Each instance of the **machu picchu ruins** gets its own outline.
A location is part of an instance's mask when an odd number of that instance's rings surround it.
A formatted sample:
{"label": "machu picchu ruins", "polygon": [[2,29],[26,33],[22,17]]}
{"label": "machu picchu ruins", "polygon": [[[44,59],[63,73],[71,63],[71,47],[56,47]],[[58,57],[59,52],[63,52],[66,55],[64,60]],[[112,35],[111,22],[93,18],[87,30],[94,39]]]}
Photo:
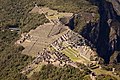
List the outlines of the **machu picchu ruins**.
{"label": "machu picchu ruins", "polygon": [[[86,64],[84,65],[88,64],[87,65],[92,63],[96,64],[98,62],[99,58],[96,52],[96,50],[94,50],[94,47],[92,43],[83,37],[79,34],[69,29],[69,27],[64,25],[59,19],[63,17],[67,17],[65,16],[68,15],[70,20],[70,17],[74,16],[73,15],[72,13],[58,13],[57,11],[51,10],[48,8],[40,8],[37,6],[30,12],[38,12],[41,14],[46,14],[46,17],[51,21],[48,23],[46,23],[40,26],[34,30],[33,30],[28,33],[26,33],[22,34],[22,38],[19,40],[18,41],[19,44],[24,46],[26,48],[23,50],[23,54],[31,55],[31,53],[33,57],[35,57],[31,64],[30,64],[26,67],[25,67],[21,73],[25,74],[29,73],[36,68],[38,64],[52,64],[56,66],[63,66],[67,64],[68,65],[70,65],[74,67],[77,67],[76,62],[80,62]],[[47,27],[48,31],[46,33],[46,29]],[[41,42],[43,43],[40,43]]]}
{"label": "machu picchu ruins", "polygon": [[120,8],[120,0],[0,0],[0,80],[120,80]]}

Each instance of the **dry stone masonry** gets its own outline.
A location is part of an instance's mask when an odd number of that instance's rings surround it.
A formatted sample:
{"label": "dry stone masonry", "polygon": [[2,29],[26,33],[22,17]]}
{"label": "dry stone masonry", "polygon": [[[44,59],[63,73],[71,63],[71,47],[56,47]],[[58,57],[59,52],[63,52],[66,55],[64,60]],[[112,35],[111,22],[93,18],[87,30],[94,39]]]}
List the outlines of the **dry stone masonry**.
{"label": "dry stone masonry", "polygon": [[[71,47],[76,49],[77,51],[78,49],[78,53],[79,52],[77,56],[81,56],[90,61],[92,60],[96,60],[97,59],[97,55],[95,50],[91,49],[95,47],[89,42],[89,41],[85,39],[80,35],[79,34],[74,32],[70,30],[71,31],[69,31],[65,34],[63,35],[51,44],[51,46],[53,46],[57,51],[61,51],[68,47]],[[63,43],[65,43],[66,41],[67,45],[68,46],[63,45]]]}
{"label": "dry stone masonry", "polygon": [[[31,64],[24,68],[21,73],[26,74],[35,69],[38,64],[49,64],[49,63],[54,65],[57,66],[64,66],[65,64],[70,65],[74,67],[77,67],[76,63],[67,55],[62,52],[64,51],[69,48],[70,49],[74,49],[72,53],[69,49],[68,51],[68,55],[69,54],[73,53],[72,54],[73,56],[78,57],[80,56],[87,60],[92,62],[93,61],[97,61],[97,57],[98,58],[95,50],[93,50],[94,46],[87,40],[77,33],[76,33],[68,28],[66,29],[68,30],[64,33],[59,36],[61,37],[59,37],[51,43],[49,44],[47,48],[44,48],[42,52],[38,52],[37,57],[33,60]],[[41,14],[42,13],[47,14],[45,15],[50,21],[49,25],[50,24],[53,24],[53,27],[48,35],[48,39],[49,38],[54,35],[58,33],[60,31],[57,29],[61,27],[65,27],[67,26],[65,26],[59,22],[59,20],[55,18],[56,19],[52,18],[48,18],[54,15],[57,15],[59,17],[58,13],[53,11],[53,10],[49,10],[50,9],[48,8],[40,8],[39,10],[37,6],[32,10],[36,9],[34,10],[38,9],[36,10]],[[21,41],[23,42],[26,40],[32,39],[31,35],[27,34],[24,34],[20,40],[20,41],[17,41],[21,43]],[[67,13],[61,13],[61,15],[65,15]],[[70,13],[69,15],[71,16],[72,14]],[[59,27],[55,28],[57,27],[55,26],[61,26]],[[55,14],[50,14],[50,13],[54,13]],[[58,31],[57,33],[54,32]],[[48,10],[50,11],[48,13]],[[33,12],[35,11],[30,11]],[[46,25],[45,23],[44,26]],[[74,53],[75,51],[75,55]]]}

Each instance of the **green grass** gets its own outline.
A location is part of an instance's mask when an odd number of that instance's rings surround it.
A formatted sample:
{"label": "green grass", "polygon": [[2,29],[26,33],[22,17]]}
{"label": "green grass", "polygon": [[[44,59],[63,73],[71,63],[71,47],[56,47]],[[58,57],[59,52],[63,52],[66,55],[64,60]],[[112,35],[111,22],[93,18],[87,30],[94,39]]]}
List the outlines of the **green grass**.
{"label": "green grass", "polygon": [[90,63],[89,61],[84,58],[80,56],[77,56],[78,52],[78,51],[72,48],[69,47],[65,49],[61,52],[64,54],[69,57],[72,61],[77,62],[82,62],[80,61],[87,63],[87,64]]}
{"label": "green grass", "polygon": [[77,56],[78,52],[78,51],[74,49],[67,46],[69,46],[71,45],[66,42],[64,42],[63,41],[62,46],[67,47],[69,48],[67,48],[67,49],[72,52],[76,54]]}
{"label": "green grass", "polygon": [[[60,52],[64,54],[69,57],[72,61],[77,62],[81,62],[90,63],[90,62],[81,56],[77,56],[79,53],[79,51],[73,48],[67,46],[69,46],[69,44],[68,44],[64,42],[63,41],[62,46],[66,47],[68,47],[63,50],[58,52]],[[55,50],[53,47],[52,48]]]}
{"label": "green grass", "polygon": [[79,52],[76,50],[72,48],[68,47],[67,49],[72,52],[76,54],[76,56]]}
{"label": "green grass", "polygon": [[[65,14],[60,13],[62,14],[57,14],[54,12],[52,12],[56,14],[52,16],[48,16],[48,18],[53,19],[57,19],[58,17],[61,18],[65,16]],[[48,12],[49,12],[49,11],[48,10]]]}
{"label": "green grass", "polygon": [[71,50],[70,51],[67,47],[67,49],[65,49],[61,52],[70,58],[71,60],[75,62],[80,59],[81,58],[79,58],[75,55],[78,53],[76,53]]}

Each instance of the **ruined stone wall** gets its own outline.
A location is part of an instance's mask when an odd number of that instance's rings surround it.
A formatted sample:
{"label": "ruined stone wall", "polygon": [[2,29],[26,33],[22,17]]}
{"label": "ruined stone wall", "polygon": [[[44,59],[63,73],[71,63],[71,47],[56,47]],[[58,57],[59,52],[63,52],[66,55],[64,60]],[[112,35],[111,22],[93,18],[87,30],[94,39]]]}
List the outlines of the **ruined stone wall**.
{"label": "ruined stone wall", "polygon": [[[90,61],[92,56],[93,58],[95,58],[93,57],[97,55],[95,50],[91,49],[93,48],[93,46],[89,41],[85,39],[80,35],[79,34],[74,32],[70,30],[71,31],[69,31],[65,34],[60,37],[50,45],[54,46],[55,49],[59,51],[60,51],[70,46],[71,47],[73,47],[79,51],[77,52],[79,52],[77,56],[81,56]],[[61,44],[64,42],[67,42],[68,45],[66,46]]]}

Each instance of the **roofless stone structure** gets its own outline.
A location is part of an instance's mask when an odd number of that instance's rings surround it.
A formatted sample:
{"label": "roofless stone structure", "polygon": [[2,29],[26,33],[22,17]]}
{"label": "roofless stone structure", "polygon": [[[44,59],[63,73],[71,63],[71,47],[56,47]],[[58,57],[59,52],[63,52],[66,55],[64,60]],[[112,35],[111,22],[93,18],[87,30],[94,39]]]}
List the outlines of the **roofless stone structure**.
{"label": "roofless stone structure", "polygon": [[[61,51],[67,48],[67,47],[71,47],[77,50],[79,52],[75,55],[77,56],[81,56],[86,59],[90,61],[96,61],[98,57],[97,58],[97,54],[95,50],[93,50],[94,46],[87,40],[83,37],[77,33],[73,32],[75,31],[69,30],[69,31],[61,36],[55,41],[50,45],[52,46],[56,49],[54,50]],[[63,43],[65,43],[66,41],[66,45],[63,45]]]}

